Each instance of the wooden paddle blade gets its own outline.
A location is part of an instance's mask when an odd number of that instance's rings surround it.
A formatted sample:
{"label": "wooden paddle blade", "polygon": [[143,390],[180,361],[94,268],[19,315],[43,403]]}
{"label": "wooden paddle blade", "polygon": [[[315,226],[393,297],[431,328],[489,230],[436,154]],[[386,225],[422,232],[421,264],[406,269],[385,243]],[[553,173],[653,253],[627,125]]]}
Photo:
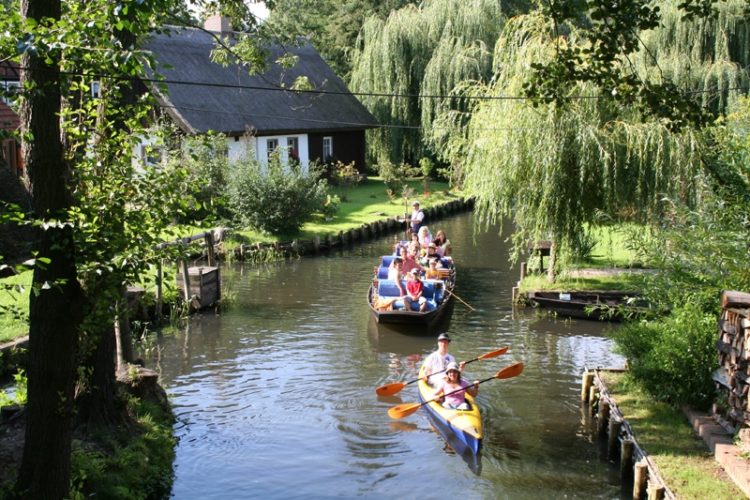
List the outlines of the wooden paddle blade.
{"label": "wooden paddle blade", "polygon": [[407,384],[400,382],[392,383],[381,386],[376,389],[376,394],[380,396],[389,396],[394,395],[401,391]]}
{"label": "wooden paddle blade", "polygon": [[477,359],[481,360],[493,358],[506,353],[509,349],[509,345],[499,349],[479,356]]}
{"label": "wooden paddle blade", "polygon": [[505,379],[515,377],[519,375],[523,372],[524,366],[523,362],[518,362],[508,366],[497,372],[494,378],[501,379]]}
{"label": "wooden paddle blade", "polygon": [[403,404],[392,407],[388,410],[388,414],[390,418],[396,419],[400,419],[410,415],[417,411],[422,405],[421,403],[406,403],[408,404]]}

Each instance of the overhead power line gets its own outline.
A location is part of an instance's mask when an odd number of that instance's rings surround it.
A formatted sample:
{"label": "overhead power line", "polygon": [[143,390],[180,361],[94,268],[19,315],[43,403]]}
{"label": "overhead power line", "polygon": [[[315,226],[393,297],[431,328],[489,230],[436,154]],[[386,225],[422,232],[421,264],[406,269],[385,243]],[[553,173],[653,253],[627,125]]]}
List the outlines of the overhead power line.
{"label": "overhead power line", "polygon": [[[159,84],[192,86],[214,88],[239,89],[275,92],[290,92],[300,94],[325,95],[352,95],[362,97],[404,98],[429,99],[455,99],[478,100],[533,100],[527,96],[497,96],[479,95],[431,94],[392,93],[382,92],[366,92],[314,89],[293,89],[281,86],[268,86],[207,82],[169,79],[162,79],[146,77],[137,77],[67,71],[62,71],[61,74],[72,76],[80,76],[93,79],[111,79],[119,81],[131,81],[136,78],[144,82]],[[564,99],[574,100],[581,99],[614,99],[614,95],[604,92],[599,95],[575,95],[565,96]],[[684,93],[694,95],[708,93],[719,92],[719,89],[705,89],[703,90],[689,90]],[[739,91],[749,93],[750,89],[745,87],[732,87],[724,90],[729,91]]]}

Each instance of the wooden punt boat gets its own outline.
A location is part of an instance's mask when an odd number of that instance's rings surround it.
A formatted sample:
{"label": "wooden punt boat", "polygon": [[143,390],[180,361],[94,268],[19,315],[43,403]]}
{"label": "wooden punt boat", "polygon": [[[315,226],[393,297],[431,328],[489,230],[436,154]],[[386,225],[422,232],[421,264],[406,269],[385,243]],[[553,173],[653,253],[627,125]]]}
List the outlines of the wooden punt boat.
{"label": "wooden punt boat", "polygon": [[546,309],[560,316],[594,320],[600,320],[619,321],[626,317],[635,316],[643,312],[646,305],[636,292],[619,292],[615,291],[583,292],[535,291],[528,293],[528,299],[532,305]]}
{"label": "wooden punt boat", "polygon": [[[424,405],[435,427],[441,435],[454,449],[457,454],[464,456],[468,454],[477,455],[481,449],[483,431],[480,410],[473,397],[466,393],[466,399],[470,405],[470,410],[458,410],[446,409],[438,402],[431,402]],[[434,389],[421,379],[424,369],[424,365],[420,370],[420,379],[418,383],[419,398],[421,403],[432,400]]]}
{"label": "wooden punt boat", "polygon": [[[453,267],[441,270],[441,279],[435,280],[423,279],[423,295],[427,300],[427,309],[423,312],[404,309],[404,301],[398,298],[400,293],[394,281],[386,279],[387,275],[387,259],[392,256],[384,256],[380,266],[375,269],[376,274],[368,290],[367,301],[371,312],[377,323],[384,323],[425,326],[429,328],[438,323],[451,309],[452,297],[452,291],[455,280],[455,268]],[[401,283],[405,286],[405,282]]]}

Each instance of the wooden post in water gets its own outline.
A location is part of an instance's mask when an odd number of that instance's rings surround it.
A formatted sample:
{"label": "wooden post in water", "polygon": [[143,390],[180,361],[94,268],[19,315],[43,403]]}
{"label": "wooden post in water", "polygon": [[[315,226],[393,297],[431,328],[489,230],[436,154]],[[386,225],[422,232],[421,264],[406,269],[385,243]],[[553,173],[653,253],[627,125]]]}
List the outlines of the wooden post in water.
{"label": "wooden post in water", "polygon": [[608,438],[608,457],[610,460],[614,460],[617,458],[619,450],[619,436],[622,425],[622,421],[618,418],[614,417],[610,417],[609,421]]}
{"label": "wooden post in water", "polygon": [[163,259],[159,259],[157,265],[156,286],[157,284],[156,293],[156,305],[155,316],[156,324],[159,325],[161,320],[162,312],[162,308],[163,296],[162,292],[163,272],[162,268],[163,264]]}
{"label": "wooden post in water", "polygon": [[215,266],[214,240],[212,231],[206,231],[204,237],[207,250],[207,255],[208,265],[212,267]]}
{"label": "wooden post in water", "polygon": [[599,402],[599,409],[597,417],[597,421],[598,435],[603,436],[606,432],[608,427],[608,423],[610,412],[610,405],[608,401],[601,399]]}
{"label": "wooden post in water", "polygon": [[594,378],[594,372],[588,370],[583,373],[582,382],[581,396],[581,400],[585,402],[590,402],[590,390],[593,384]]}
{"label": "wooden post in water", "polygon": [[644,459],[635,464],[634,471],[633,494],[633,500],[640,500],[645,496],[646,490],[646,485],[648,477],[648,468]]}
{"label": "wooden post in water", "polygon": [[632,462],[633,458],[634,443],[632,439],[626,438],[621,442],[620,465],[621,480],[625,481],[630,477],[633,471],[633,466]]}
{"label": "wooden post in water", "polygon": [[190,283],[189,272],[187,262],[187,260],[182,260],[183,281],[184,287],[184,297],[185,303],[189,305],[190,301]]}
{"label": "wooden post in water", "polygon": [[520,280],[522,280],[526,277],[527,273],[527,261],[526,263],[525,261],[521,263],[520,268]]}
{"label": "wooden post in water", "polygon": [[597,389],[595,385],[592,384],[590,388],[589,389],[588,401],[589,405],[589,414],[592,418],[593,417],[597,393]]}

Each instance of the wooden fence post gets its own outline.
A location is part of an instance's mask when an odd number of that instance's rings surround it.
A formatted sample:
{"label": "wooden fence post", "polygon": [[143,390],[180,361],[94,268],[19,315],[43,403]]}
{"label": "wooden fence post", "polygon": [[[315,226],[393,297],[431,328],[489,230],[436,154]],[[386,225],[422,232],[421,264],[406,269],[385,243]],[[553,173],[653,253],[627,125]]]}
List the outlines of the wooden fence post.
{"label": "wooden fence post", "polygon": [[633,496],[633,500],[639,500],[644,497],[646,490],[646,485],[648,477],[648,468],[644,460],[642,460],[635,464],[634,471]]}
{"label": "wooden fence post", "polygon": [[630,477],[633,471],[633,465],[632,461],[633,459],[634,443],[632,439],[628,438],[623,440],[621,444],[620,463],[620,469],[621,479],[624,481]]}
{"label": "wooden fence post", "polygon": [[590,401],[590,390],[593,384],[594,378],[594,373],[591,371],[585,371],[583,375],[582,379],[581,400],[585,402]]}

